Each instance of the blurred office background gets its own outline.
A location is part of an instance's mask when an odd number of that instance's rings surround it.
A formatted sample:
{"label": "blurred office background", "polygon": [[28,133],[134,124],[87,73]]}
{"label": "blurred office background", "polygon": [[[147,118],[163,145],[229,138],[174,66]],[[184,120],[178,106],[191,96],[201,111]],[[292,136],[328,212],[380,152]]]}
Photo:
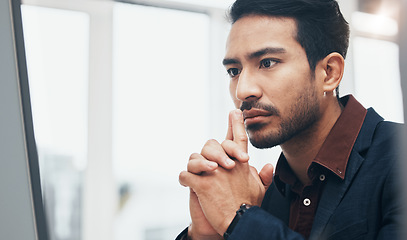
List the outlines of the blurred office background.
{"label": "blurred office background", "polygon": [[[221,63],[229,27],[224,13],[234,0],[133,0],[123,1],[97,0],[23,0],[22,13],[36,138],[40,160],[42,182],[51,240],[159,240],[172,239],[189,224],[188,201],[189,190],[178,184],[178,173],[185,168],[190,154],[199,151],[207,139],[214,138],[222,141],[226,133],[228,111],[234,108],[228,94],[228,78]],[[403,110],[400,80],[398,36],[399,0],[364,0],[354,1],[340,0],[340,4],[345,17],[351,25],[351,40],[345,75],[340,88],[341,95],[352,93],[367,107],[373,107],[388,120],[403,122]],[[267,162],[276,163],[280,148],[260,151],[250,147],[251,163],[259,169]]]}

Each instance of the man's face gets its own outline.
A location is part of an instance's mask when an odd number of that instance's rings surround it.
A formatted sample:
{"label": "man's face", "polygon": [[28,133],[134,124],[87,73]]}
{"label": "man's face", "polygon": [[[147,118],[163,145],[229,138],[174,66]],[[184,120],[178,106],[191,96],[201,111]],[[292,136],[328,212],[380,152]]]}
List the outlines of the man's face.
{"label": "man's face", "polygon": [[297,135],[302,133],[316,122],[319,117],[319,103],[316,82],[310,69],[305,51],[295,39],[297,30],[295,21],[290,18],[280,18],[250,15],[242,18],[233,24],[227,43],[226,53],[224,64],[231,78],[230,83],[230,92],[236,107],[242,109],[249,138],[254,147],[267,148],[282,144]]}

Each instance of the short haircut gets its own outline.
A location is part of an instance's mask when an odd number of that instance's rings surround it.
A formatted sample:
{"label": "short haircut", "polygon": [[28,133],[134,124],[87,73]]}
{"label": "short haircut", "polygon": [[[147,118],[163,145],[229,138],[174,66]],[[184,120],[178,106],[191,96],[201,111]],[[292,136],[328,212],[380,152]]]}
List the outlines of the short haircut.
{"label": "short haircut", "polygon": [[336,52],[341,54],[345,59],[349,43],[349,26],[347,22],[344,18],[339,8],[338,3],[334,0],[238,0],[230,7],[229,16],[232,24],[245,16],[254,15],[278,17],[287,17],[292,18],[296,21],[297,27],[297,34],[296,39],[305,50],[311,70],[314,71],[317,63],[331,53]]}

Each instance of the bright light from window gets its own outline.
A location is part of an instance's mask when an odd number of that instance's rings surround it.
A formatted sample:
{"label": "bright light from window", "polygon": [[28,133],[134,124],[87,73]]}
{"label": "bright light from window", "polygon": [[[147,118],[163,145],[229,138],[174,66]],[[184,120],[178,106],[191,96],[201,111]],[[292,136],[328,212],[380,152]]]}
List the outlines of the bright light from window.
{"label": "bright light from window", "polygon": [[387,120],[399,122],[404,122],[402,96],[400,85],[400,79],[398,45],[394,43],[386,41],[359,37],[356,37],[353,44],[355,69],[355,93],[358,100],[366,107],[372,107]]}
{"label": "bright light from window", "polygon": [[213,7],[217,8],[226,9],[230,7],[230,5],[232,5],[235,0],[166,0],[169,2],[183,3],[200,5],[201,6]]}
{"label": "bright light from window", "polygon": [[209,68],[209,17],[203,14],[127,4],[116,3],[114,10],[114,123],[114,152],[113,156],[115,176],[122,185],[121,208],[117,216],[115,227],[115,239],[172,239],[189,223],[188,202],[189,190],[179,185],[178,178],[179,172],[186,167],[189,156],[192,152],[198,152],[208,138],[209,108],[208,76]]}
{"label": "bright light from window", "polygon": [[388,36],[390,37],[398,35],[398,23],[391,18],[381,15],[372,14],[360,12],[354,12],[352,15],[352,25],[356,30],[360,32],[369,33],[375,35]]}

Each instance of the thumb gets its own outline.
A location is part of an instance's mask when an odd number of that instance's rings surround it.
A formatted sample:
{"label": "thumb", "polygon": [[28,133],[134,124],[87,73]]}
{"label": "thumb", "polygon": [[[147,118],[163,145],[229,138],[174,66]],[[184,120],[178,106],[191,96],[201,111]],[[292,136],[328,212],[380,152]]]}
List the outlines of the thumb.
{"label": "thumb", "polygon": [[272,164],[268,163],[262,169],[259,174],[261,180],[266,190],[267,190],[272,183],[273,179],[273,176],[274,168]]}

